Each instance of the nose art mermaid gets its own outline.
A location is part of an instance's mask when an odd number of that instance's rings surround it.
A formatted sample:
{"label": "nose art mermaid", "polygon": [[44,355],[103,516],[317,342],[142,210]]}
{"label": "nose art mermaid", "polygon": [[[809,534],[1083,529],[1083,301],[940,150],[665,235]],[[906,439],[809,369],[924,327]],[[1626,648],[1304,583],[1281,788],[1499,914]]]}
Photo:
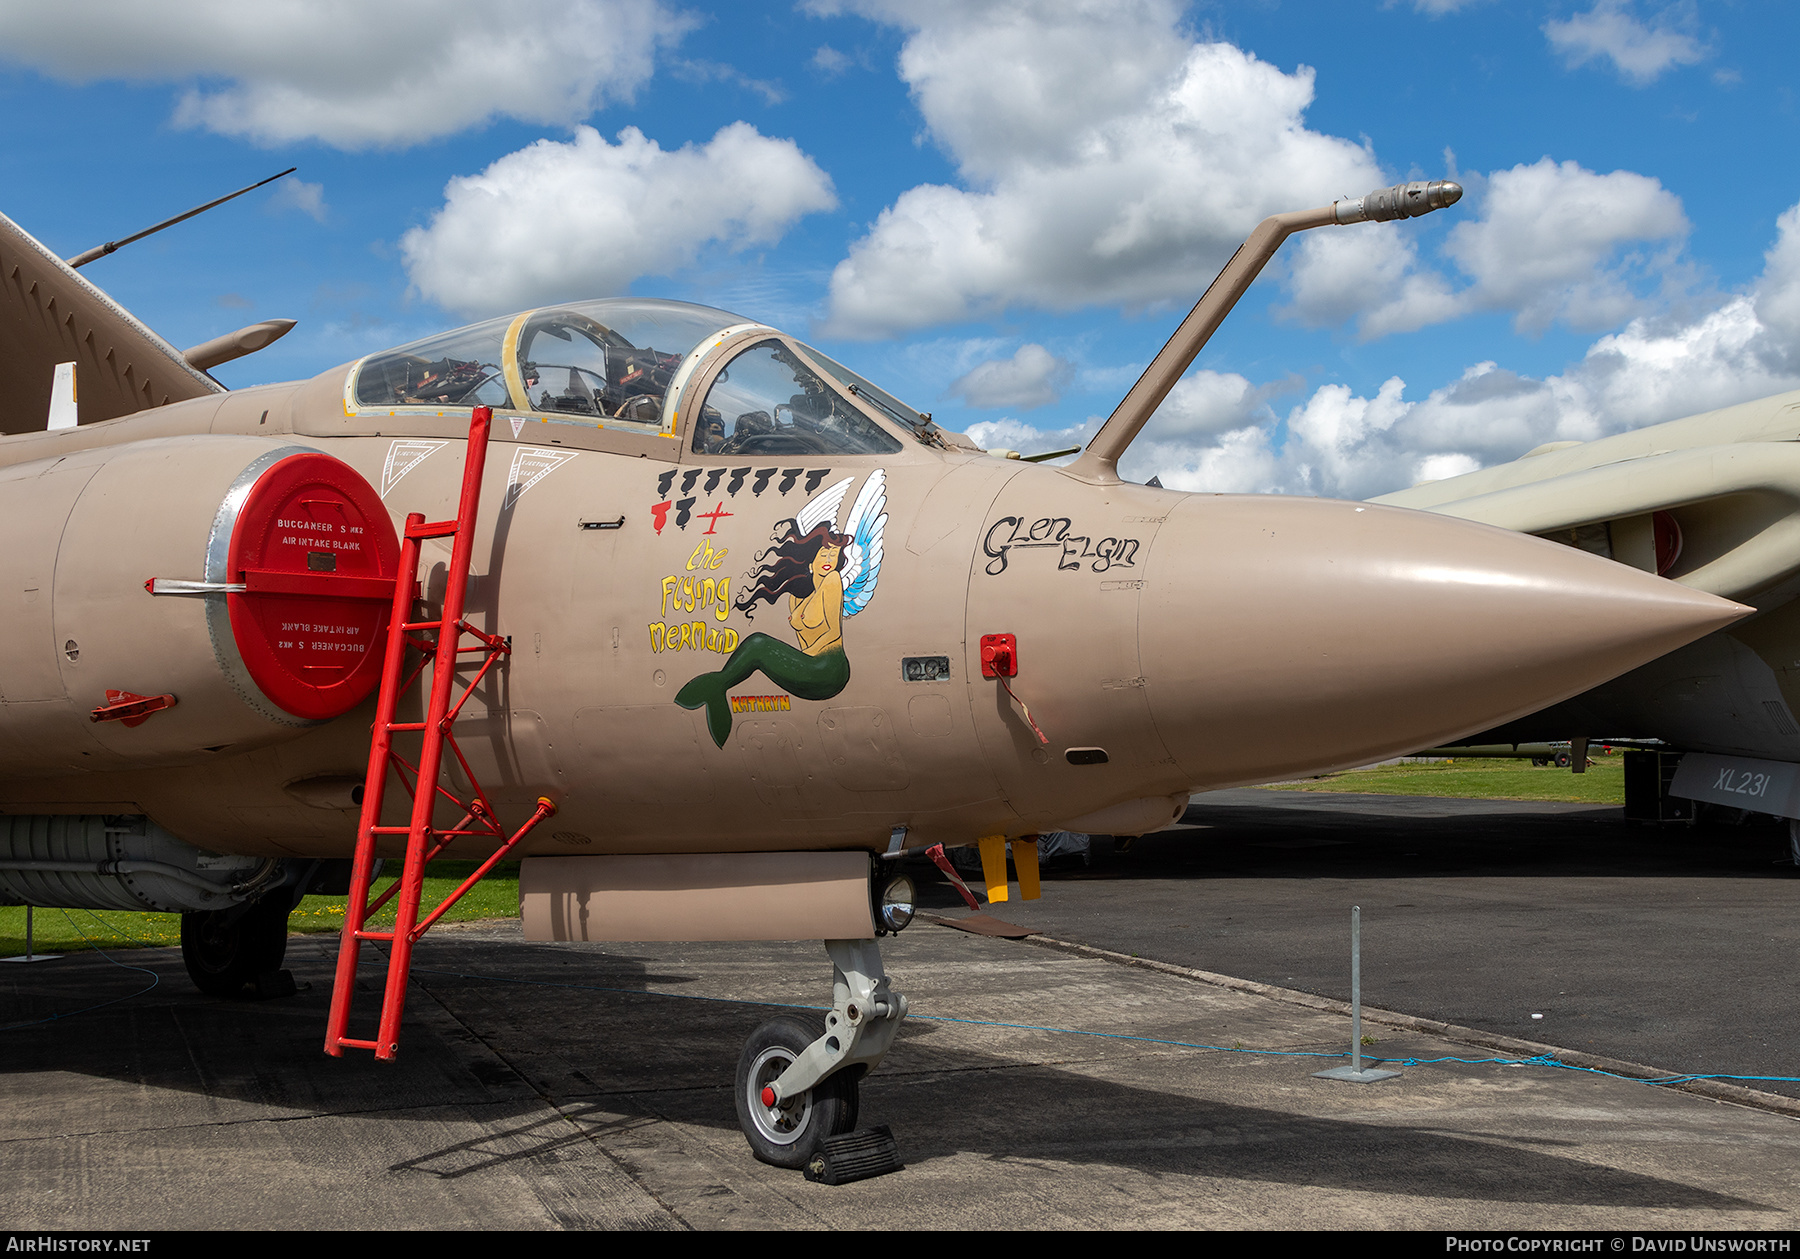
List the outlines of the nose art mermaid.
{"label": "nose art mermaid", "polygon": [[854,476],[821,490],[793,519],[777,523],[770,546],[756,557],[757,568],[733,606],[750,618],[759,601],[775,606],[784,594],[789,598],[788,620],[798,647],[759,631],[744,638],[720,670],[693,678],[676,694],[675,703],[688,709],[705,709],[709,731],[716,745],[723,747],[733,726],[727,691],[758,672],[796,697],[817,701],[836,697],[848,683],[850,670],[843,646],[842,621],[860,612],[872,598],[881,567],[886,514],[885,472],[878,469],[868,477],[840,533],[835,518]]}

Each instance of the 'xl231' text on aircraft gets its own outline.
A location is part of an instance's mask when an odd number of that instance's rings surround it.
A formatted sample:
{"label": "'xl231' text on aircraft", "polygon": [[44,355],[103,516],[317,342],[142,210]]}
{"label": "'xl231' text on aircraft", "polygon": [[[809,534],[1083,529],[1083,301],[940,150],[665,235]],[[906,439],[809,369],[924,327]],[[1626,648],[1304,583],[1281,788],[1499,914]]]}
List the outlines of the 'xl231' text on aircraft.
{"label": "'xl231' text on aircraft", "polygon": [[1800,579],[1800,392],[1790,392],[1589,442],[1552,442],[1509,464],[1414,487],[1376,500],[1506,527],[1547,538],[1757,609],[1756,614],[1561,703],[1477,736],[1476,742],[1609,739],[1655,740],[1655,754],[1627,754],[1627,815],[1647,820],[1693,820],[1693,799],[1787,818],[1793,858],[1800,864]]}
{"label": "'xl231' text on aircraft", "polygon": [[[823,939],[835,970],[824,1031],[784,1017],[756,1029],[740,1058],[735,1105],[758,1158],[801,1167],[826,1136],[855,1126],[857,1079],[884,1055],[907,1008],[883,973],[876,937],[905,925],[911,894],[887,869],[893,855],[979,842],[993,898],[1004,897],[1009,839],[1028,895],[1036,881],[1031,836],[1054,827],[1134,835],[1170,824],[1192,791],[1318,773],[1456,739],[1558,702],[1736,620],[1741,606],[1544,540],[1413,510],[1324,500],[1178,493],[1119,480],[1117,459],[1280,243],[1295,230],[1413,217],[1456,201],[1457,186],[1414,183],[1266,220],[1238,252],[1081,456],[1067,468],[991,456],[808,345],[752,319],[668,301],[620,298],[533,310],[384,351],[301,382],[227,391],[203,370],[279,335],[267,325],[178,353],[14,224],[0,225],[0,635],[0,894],[16,903],[182,911],[187,968],[204,989],[229,992],[279,963],[290,907],[351,855],[351,900],[326,1047],[394,1054],[425,858],[517,855],[528,938],[607,940]],[[387,995],[374,1039],[347,1032],[358,946],[373,938],[390,946]],[[392,933],[362,923],[373,857],[407,855]],[[401,685],[423,667],[430,700]]]}

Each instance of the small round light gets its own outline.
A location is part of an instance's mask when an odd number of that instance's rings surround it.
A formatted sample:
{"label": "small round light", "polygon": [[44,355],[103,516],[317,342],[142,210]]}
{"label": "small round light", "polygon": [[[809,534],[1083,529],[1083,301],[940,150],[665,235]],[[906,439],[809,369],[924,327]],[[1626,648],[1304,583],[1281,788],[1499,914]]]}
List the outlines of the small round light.
{"label": "small round light", "polygon": [[880,924],[885,931],[897,933],[909,924],[914,914],[916,898],[915,888],[911,878],[903,874],[892,877],[883,890],[878,907],[878,917]]}

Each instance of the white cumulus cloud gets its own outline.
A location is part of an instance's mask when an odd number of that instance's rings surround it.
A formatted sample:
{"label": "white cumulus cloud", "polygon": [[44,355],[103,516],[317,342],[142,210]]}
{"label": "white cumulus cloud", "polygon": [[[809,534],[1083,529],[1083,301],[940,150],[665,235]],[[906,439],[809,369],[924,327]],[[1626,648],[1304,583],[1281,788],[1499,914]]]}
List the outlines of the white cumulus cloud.
{"label": "white cumulus cloud", "polygon": [[1800,204],[1790,208],[1779,217],[1777,241],[1765,255],[1765,272],[1755,303],[1755,315],[1773,332],[1776,343],[1785,347],[1786,363],[1790,369],[1800,369]]}
{"label": "white cumulus cloud", "polygon": [[[1197,370],[1180,379],[1127,452],[1121,471],[1126,478],[1143,481],[1156,474],[1168,489],[1246,491],[1279,488],[1281,469],[1269,439],[1278,419],[1267,402],[1272,395],[1289,391],[1295,382],[1283,381],[1258,388],[1240,374]],[[1012,417],[972,424],[966,432],[981,445],[1031,452],[1087,445],[1107,417],[1095,414],[1080,424],[1045,431]]]}
{"label": "white cumulus cloud", "polygon": [[1407,223],[1356,224],[1349,229],[1328,228],[1308,232],[1285,247],[1292,252],[1287,288],[1292,300],[1280,313],[1312,326],[1336,326],[1358,319],[1361,336],[1368,338],[1459,318],[1469,310],[1466,300],[1453,291],[1452,282],[1440,273],[1423,268]]}
{"label": "white cumulus cloud", "polygon": [[1650,83],[1672,66],[1698,63],[1708,52],[1693,32],[1694,16],[1691,5],[1671,5],[1660,11],[1649,25],[1633,16],[1631,0],[1599,0],[1592,9],[1563,21],[1551,20],[1542,28],[1550,43],[1572,69],[1597,59],[1609,59],[1619,74],[1629,82],[1641,86]]}
{"label": "white cumulus cloud", "polygon": [[1363,193],[1382,181],[1374,158],[1359,145],[1306,128],[1303,116],[1314,95],[1311,69],[1284,72],[1227,43],[1195,42],[1180,26],[1180,7],[1162,0],[1135,0],[1115,5],[1069,5],[1046,0],[863,0],[841,7],[821,2],[814,9],[850,8],[908,30],[899,65],[934,140],[952,157],[965,186],[923,185],[906,191],[883,213],[833,273],[828,330],[837,335],[870,337],[990,315],[1015,304],[1063,311],[1096,302],[1136,305],[1196,295],[1255,223],[1271,213]]}
{"label": "white cumulus cloud", "polygon": [[1364,338],[1411,330],[1485,310],[1510,311],[1519,332],[1538,333],[1557,320],[1584,331],[1614,326],[1648,308],[1646,289],[1662,283],[1690,228],[1679,199],[1653,178],[1624,170],[1604,174],[1548,158],[1468,180],[1478,213],[1450,228],[1443,250],[1466,279],[1460,288],[1447,276],[1423,265],[1404,223],[1312,232],[1300,240],[1289,282],[1293,300],[1286,312],[1312,324],[1337,324],[1354,317]]}
{"label": "white cumulus cloud", "polygon": [[1229,433],[1257,424],[1264,416],[1273,416],[1268,407],[1268,397],[1287,388],[1294,382],[1281,382],[1259,389],[1242,375],[1203,369],[1191,372],[1176,383],[1144,429],[1140,439],[1163,444]]}
{"label": "white cumulus cloud", "polygon": [[0,59],[73,83],[110,79],[183,84],[175,122],[272,145],[315,139],[346,150],[405,145],[458,132],[501,116],[550,126],[573,124],[610,101],[628,101],[653,72],[656,51],[692,30],[694,19],[656,0],[395,0],[260,0],[252,5],[229,0],[57,0],[0,0]]}
{"label": "white cumulus cloud", "polygon": [[853,61],[850,56],[828,45],[821,45],[816,49],[811,61],[812,66],[827,78],[836,77],[851,68]]}
{"label": "white cumulus cloud", "polygon": [[1547,158],[1490,175],[1481,217],[1452,228],[1445,250],[1475,282],[1470,301],[1481,307],[1514,310],[1520,330],[1538,330],[1559,318],[1576,327],[1594,328],[1613,325],[1639,307],[1627,284],[1627,271],[1642,258],[1614,259],[1622,245],[1683,240],[1690,228],[1679,201],[1654,178],[1622,170],[1600,175],[1569,161],[1558,164]]}
{"label": "white cumulus cloud", "polygon": [[974,408],[1027,410],[1055,403],[1074,376],[1074,364],[1051,354],[1043,345],[1028,343],[1021,346],[1011,357],[984,361],[952,383],[947,392],[952,396],[959,397]]}
{"label": "white cumulus cloud", "polygon": [[271,210],[293,209],[307,215],[317,222],[324,222],[330,210],[324,200],[322,184],[303,181],[296,178],[289,178],[278,183],[267,204]]}
{"label": "white cumulus cloud", "polygon": [[[991,421],[979,421],[968,426],[965,433],[985,449],[1017,450],[1025,455],[1082,446],[1095,434],[1103,417],[1093,417],[1083,423],[1056,430],[1041,429],[1011,416]],[[1067,463],[1072,455],[1051,462],[1057,464]]]}
{"label": "white cumulus cloud", "polygon": [[[1121,462],[1121,475],[1140,482],[1155,474],[1171,489],[1242,492],[1290,492],[1360,499],[1508,460],[1548,441],[1594,439],[1800,387],[1800,204],[1780,214],[1762,274],[1751,287],[1688,319],[1643,315],[1593,342],[1583,357],[1559,373],[1536,380],[1489,361],[1473,364],[1455,380],[1412,400],[1402,379],[1390,378],[1370,397],[1330,383],[1279,415],[1266,401],[1281,386],[1254,387],[1240,376],[1197,372],[1182,381]],[[1003,444],[1020,449],[1039,449],[1090,436],[1098,417],[1083,426],[1035,437],[1011,431]]]}
{"label": "white cumulus cloud", "polygon": [[1412,0],[1414,10],[1432,17],[1441,17],[1486,1],[1484,0]]}
{"label": "white cumulus cloud", "polygon": [[733,250],[776,242],[799,217],[837,205],[830,178],[791,140],[766,137],[741,120],[722,128],[709,142],[668,151],[630,126],[611,144],[591,127],[578,127],[569,143],[543,140],[500,158],[479,174],[452,179],[445,189],[445,203],[426,226],[409,230],[401,242],[407,273],[420,294],[471,318],[555,301],[622,294],[638,276],[668,273],[693,262],[702,247],[717,243]]}

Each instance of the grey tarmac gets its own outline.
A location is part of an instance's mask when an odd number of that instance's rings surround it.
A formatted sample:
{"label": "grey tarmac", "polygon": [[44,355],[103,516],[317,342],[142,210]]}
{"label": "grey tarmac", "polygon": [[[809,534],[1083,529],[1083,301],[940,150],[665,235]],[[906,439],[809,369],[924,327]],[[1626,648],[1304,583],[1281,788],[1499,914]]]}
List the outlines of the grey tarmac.
{"label": "grey tarmac", "polygon": [[[892,1124],[908,1167],[889,1177],[830,1189],[754,1162],[736,1127],[729,1084],[742,1037],[781,1005],[819,1006],[827,971],[816,944],[534,945],[507,922],[434,931],[419,949],[400,1060],[329,1059],[319,1051],[335,940],[295,936],[287,959],[302,991],[277,1001],[216,1002],[191,991],[175,949],[121,954],[163,980],[151,991],[81,1015],[6,1033],[0,1109],[0,1218],[24,1229],[1052,1228],[1789,1229],[1800,1201],[1800,1122],[1781,1113],[1578,1071],[1486,1064],[1409,1065],[1401,1079],[1360,1087],[1310,1078],[1348,1043],[1348,1019],[1307,994],[1246,992],[1096,956],[919,924],[886,944],[887,963],[914,1010],[886,1064],[863,1083],[863,1122]],[[143,989],[150,977],[90,956],[5,973],[7,1021],[66,1012]],[[1067,914],[1121,879],[1098,878],[1181,838],[1174,832],[1131,854],[1050,876],[1043,901],[995,908],[1016,921]],[[1492,1051],[1424,1031],[1371,1024],[1385,1058],[1494,1057]],[[1322,873],[1305,856],[1341,848],[1307,841],[1287,815],[1292,890],[1316,892]],[[1447,810],[1404,801],[1370,825]],[[1174,897],[1185,881],[1143,878],[1143,888]],[[1239,874],[1253,905],[1273,895]]]}
{"label": "grey tarmac", "polygon": [[[1681,1072],[1800,1077],[1795,1018],[1800,1001],[1800,874],[1789,861],[1785,828],[1767,818],[1689,828],[1630,826],[1617,806],[1245,789],[1198,794],[1177,829],[1143,837],[1123,856],[1102,840],[1088,865],[1060,867],[1041,901],[1003,905],[1000,915],[1067,940],[1347,1001],[1348,912],[1361,905],[1364,1001],[1424,1018]],[[1762,1082],[1754,1087],[1800,1100],[1800,1083]]]}

